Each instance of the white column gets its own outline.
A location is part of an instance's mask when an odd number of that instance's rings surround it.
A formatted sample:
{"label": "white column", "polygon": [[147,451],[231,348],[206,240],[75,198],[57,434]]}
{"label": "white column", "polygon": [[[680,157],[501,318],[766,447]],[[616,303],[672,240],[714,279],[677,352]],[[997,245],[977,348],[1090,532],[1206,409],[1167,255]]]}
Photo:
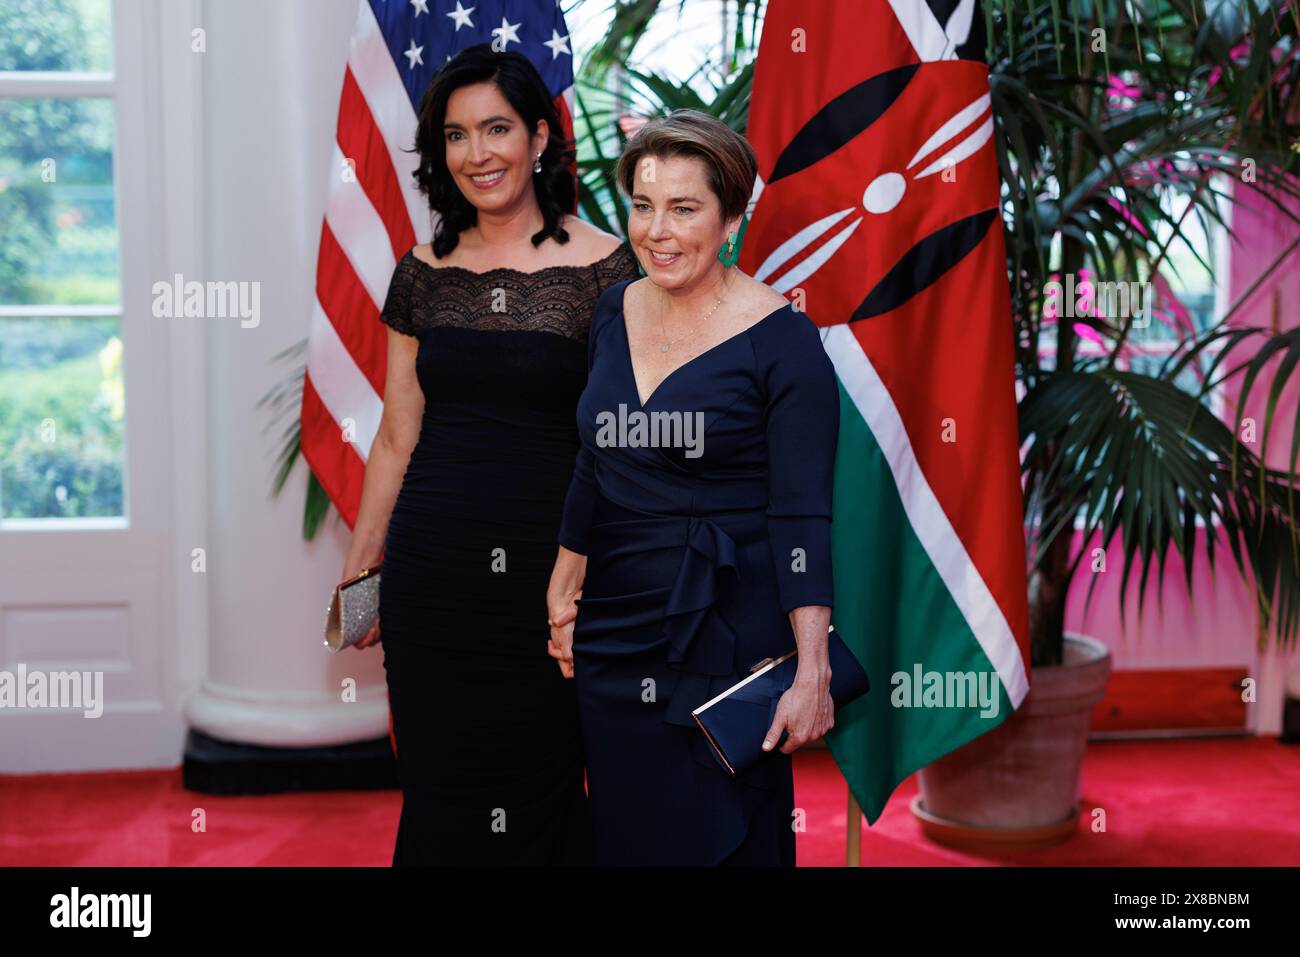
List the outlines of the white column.
{"label": "white column", "polygon": [[[314,543],[304,542],[301,529],[307,466],[300,461],[278,499],[269,494],[281,429],[267,430],[268,412],[255,407],[263,394],[290,374],[290,365],[270,357],[306,337],[339,96],[358,0],[210,0],[201,6],[205,42],[203,90],[205,275],[196,279],[260,283],[260,322],[245,328],[238,319],[206,319],[207,528],[208,642],[206,679],[186,704],[185,714],[192,727],[222,739],[267,746],[298,747],[347,743],[387,735],[388,717],[381,647],[332,655],[322,646],[322,627],[330,589],[341,573],[350,534],[334,513]],[[356,703],[343,702],[343,686],[347,678],[356,680]]]}

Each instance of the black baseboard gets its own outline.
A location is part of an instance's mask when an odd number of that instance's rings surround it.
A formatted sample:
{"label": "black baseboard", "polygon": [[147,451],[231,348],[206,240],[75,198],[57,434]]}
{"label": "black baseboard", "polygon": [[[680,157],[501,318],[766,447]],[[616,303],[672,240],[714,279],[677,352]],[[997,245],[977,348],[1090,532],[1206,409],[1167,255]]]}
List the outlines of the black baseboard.
{"label": "black baseboard", "polygon": [[223,741],[191,728],[187,736],[182,768],[184,788],[203,793],[225,795],[249,795],[287,792],[390,789],[398,787],[396,765],[388,736],[340,746],[306,748],[275,748]]}
{"label": "black baseboard", "polygon": [[1300,744],[1300,699],[1288,697],[1284,699],[1284,710],[1280,742],[1288,744]]}

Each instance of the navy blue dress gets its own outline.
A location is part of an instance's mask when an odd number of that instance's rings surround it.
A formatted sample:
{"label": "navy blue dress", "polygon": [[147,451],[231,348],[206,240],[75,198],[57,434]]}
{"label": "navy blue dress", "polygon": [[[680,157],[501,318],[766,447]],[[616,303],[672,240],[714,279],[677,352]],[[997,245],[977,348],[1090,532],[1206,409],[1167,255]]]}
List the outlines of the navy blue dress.
{"label": "navy blue dress", "polygon": [[[691,360],[664,379],[643,406],[638,398],[623,311],[626,280],[612,284],[596,303],[588,343],[589,380],[576,408],[581,445],[558,536],[561,545],[588,558],[572,646],[597,862],[606,865],[687,865],[754,864],[794,866],[792,759],[774,749],[743,777],[732,778],[714,758],[690,711],[747,675],[754,663],[796,647],[788,613],[799,606],[833,604],[829,526],[840,399],[832,366],[811,320],[788,304]],[[703,440],[684,429],[687,416],[703,426]],[[672,413],[680,413],[682,429],[670,428]]]}

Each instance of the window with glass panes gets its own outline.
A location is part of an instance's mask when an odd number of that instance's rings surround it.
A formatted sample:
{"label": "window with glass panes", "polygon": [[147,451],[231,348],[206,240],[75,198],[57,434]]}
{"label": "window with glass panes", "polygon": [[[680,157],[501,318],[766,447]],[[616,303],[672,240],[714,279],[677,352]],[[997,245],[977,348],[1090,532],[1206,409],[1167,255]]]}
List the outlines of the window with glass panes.
{"label": "window with glass panes", "polygon": [[115,94],[111,0],[0,0],[0,520],[114,518],[124,513],[125,417],[115,165]]}

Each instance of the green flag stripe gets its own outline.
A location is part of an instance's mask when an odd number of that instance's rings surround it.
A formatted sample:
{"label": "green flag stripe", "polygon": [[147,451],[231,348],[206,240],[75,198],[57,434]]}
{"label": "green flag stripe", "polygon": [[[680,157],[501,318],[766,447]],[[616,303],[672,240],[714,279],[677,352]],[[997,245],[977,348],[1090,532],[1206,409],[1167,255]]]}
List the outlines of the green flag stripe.
{"label": "green flag stripe", "polygon": [[982,717],[976,708],[894,708],[893,675],[902,672],[911,677],[917,664],[926,672],[994,672],[908,520],[881,449],[841,384],[841,423],[837,457],[832,545],[836,581],[852,583],[852,587],[836,587],[835,629],[859,658],[871,679],[871,691],[836,714],[835,725],[825,740],[869,822],[875,824],[895,787],[911,773],[994,727],[1013,710],[1001,682],[993,681],[999,699],[995,717]]}
{"label": "green flag stripe", "polygon": [[996,670],[1017,708],[1029,690],[1022,653],[1001,609],[957,535],[917,461],[900,416],[892,398],[848,324],[838,324],[823,329],[823,343],[834,364],[841,386],[849,398],[856,418],[865,423],[884,459],[886,474],[892,476],[902,507],[912,530],[961,611],[969,629]]}

